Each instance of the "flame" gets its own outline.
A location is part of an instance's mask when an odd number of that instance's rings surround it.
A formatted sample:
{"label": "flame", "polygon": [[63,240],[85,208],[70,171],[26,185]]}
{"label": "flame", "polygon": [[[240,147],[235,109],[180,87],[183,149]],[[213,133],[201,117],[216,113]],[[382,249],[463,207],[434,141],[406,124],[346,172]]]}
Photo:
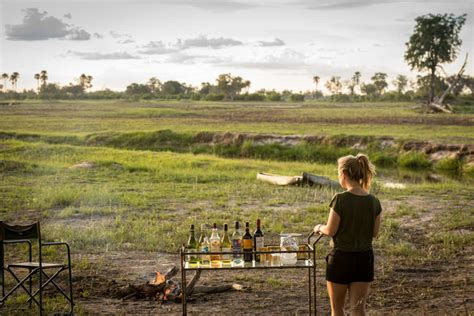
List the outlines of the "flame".
{"label": "flame", "polygon": [[160,273],[161,272],[156,272],[156,274],[155,279],[150,282],[150,283],[154,285],[158,285],[165,282],[166,281],[165,276]]}

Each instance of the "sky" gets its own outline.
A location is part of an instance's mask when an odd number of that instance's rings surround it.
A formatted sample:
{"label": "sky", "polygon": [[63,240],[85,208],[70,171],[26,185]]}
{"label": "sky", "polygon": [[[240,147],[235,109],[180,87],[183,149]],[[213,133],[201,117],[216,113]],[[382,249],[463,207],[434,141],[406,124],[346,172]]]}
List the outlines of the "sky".
{"label": "sky", "polygon": [[452,13],[456,15],[467,13],[467,20],[461,32],[463,43],[457,60],[443,69],[449,74],[455,74],[460,67],[467,52],[470,57],[466,73],[473,76],[474,0],[246,0],[0,0],[0,73],[19,72],[18,90],[36,88],[34,74],[47,69],[50,82],[64,85],[77,82],[77,78],[83,73],[93,76],[93,89],[123,90],[132,82],[145,83],[153,76],[163,81],[174,80],[198,87],[204,82],[214,83],[219,74],[228,73],[251,81],[251,91],[266,89],[304,91],[316,88],[312,76],[321,77],[320,90],[331,76],[340,76],[342,80],[348,80],[356,70],[362,72],[362,80],[367,82],[375,72],[386,72],[390,82],[400,73],[414,79],[418,73],[411,70],[404,60],[405,45],[413,31],[416,17],[427,14]]}

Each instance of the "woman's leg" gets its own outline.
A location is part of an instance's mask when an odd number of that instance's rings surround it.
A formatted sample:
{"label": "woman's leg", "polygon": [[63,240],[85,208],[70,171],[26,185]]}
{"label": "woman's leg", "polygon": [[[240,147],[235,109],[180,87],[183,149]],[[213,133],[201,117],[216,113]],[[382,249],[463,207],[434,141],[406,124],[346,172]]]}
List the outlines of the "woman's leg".
{"label": "woman's leg", "polygon": [[344,314],[344,310],[345,296],[349,286],[344,284],[332,283],[334,282],[327,281],[327,287],[331,305],[331,315],[334,316],[343,316]]}
{"label": "woman's leg", "polygon": [[371,282],[354,282],[349,284],[349,291],[351,311],[351,315],[365,315],[365,305],[367,296]]}

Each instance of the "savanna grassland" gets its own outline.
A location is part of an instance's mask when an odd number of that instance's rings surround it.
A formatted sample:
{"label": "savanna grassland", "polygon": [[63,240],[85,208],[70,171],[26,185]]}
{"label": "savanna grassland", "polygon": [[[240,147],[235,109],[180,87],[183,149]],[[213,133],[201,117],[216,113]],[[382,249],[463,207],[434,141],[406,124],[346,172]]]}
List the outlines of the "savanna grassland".
{"label": "savanna grassland", "polygon": [[[179,263],[177,249],[187,238],[189,225],[215,222],[220,226],[238,220],[253,223],[260,217],[267,238],[276,240],[281,232],[309,233],[315,224],[326,220],[329,202],[334,192],[326,188],[298,186],[278,187],[256,181],[256,172],[265,172],[287,175],[299,175],[304,171],[337,179],[336,159],[339,155],[364,151],[375,157],[380,171],[373,187],[384,208],[381,233],[375,242],[376,262],[376,280],[367,306],[373,314],[467,314],[473,310],[473,263],[474,195],[472,171],[467,170],[465,161],[449,161],[450,169],[431,163],[420,154],[413,156],[419,163],[404,164],[405,154],[400,154],[398,147],[407,141],[429,141],[441,144],[474,144],[474,114],[466,107],[454,115],[422,114],[412,103],[297,103],[127,102],[123,101],[93,102],[65,101],[0,105],[0,209],[2,221],[24,223],[41,219],[44,239],[69,241],[73,252],[74,288],[78,314],[180,314],[181,305],[170,303],[160,307],[157,302],[113,299],[109,290],[130,283],[144,283],[154,271],[164,271]],[[198,314],[207,312],[242,313],[245,309],[266,314],[305,314],[307,301],[304,272],[276,272],[203,274],[203,284],[237,282],[247,287],[247,291],[218,294],[189,303],[189,309]],[[290,147],[270,145],[213,143],[211,135],[226,132],[235,133],[319,136],[338,141],[316,144],[307,143]],[[328,313],[329,305],[323,279],[324,256],[328,249],[328,239],[319,246],[318,311]],[[334,144],[352,135],[367,139],[363,147],[341,146]],[[59,310],[65,304],[59,298],[49,301],[48,310]],[[378,146],[377,139],[391,139],[391,148]],[[7,305],[8,312],[22,307],[12,299]],[[47,256],[58,257],[60,253],[50,252]]]}

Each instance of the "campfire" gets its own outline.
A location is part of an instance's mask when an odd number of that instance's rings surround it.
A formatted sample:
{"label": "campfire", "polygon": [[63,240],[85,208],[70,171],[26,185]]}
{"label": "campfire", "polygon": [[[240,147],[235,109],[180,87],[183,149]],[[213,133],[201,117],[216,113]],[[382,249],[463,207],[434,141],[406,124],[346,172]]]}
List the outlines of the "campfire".
{"label": "campfire", "polygon": [[[173,280],[173,278],[179,271],[178,267],[173,267],[164,274],[157,271],[154,278],[143,284],[135,285],[129,284],[118,291],[115,296],[124,300],[133,299],[142,299],[155,300],[162,304],[169,302],[181,303],[183,287],[178,281]],[[185,286],[188,299],[193,295],[201,295],[219,293],[230,291],[244,291],[244,286],[237,284],[231,284],[215,286],[196,286],[196,284],[200,278],[202,272],[198,270],[189,283]]]}

